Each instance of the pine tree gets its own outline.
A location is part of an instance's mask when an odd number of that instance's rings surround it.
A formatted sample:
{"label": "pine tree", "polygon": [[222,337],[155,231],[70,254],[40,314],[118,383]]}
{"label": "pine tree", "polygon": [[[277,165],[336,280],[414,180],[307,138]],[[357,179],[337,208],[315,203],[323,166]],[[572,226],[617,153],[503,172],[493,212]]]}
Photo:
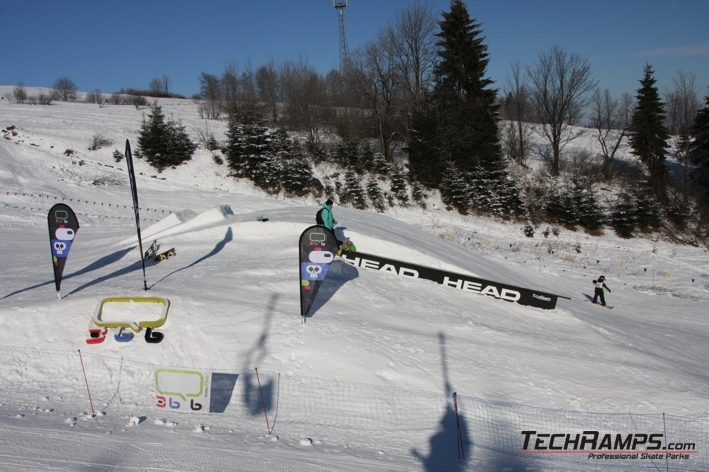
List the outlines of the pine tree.
{"label": "pine tree", "polygon": [[410,171],[417,175],[420,182],[430,188],[438,188],[442,178],[442,167],[441,147],[437,115],[435,108],[429,100],[422,110],[414,113],[412,117],[410,138],[405,149],[408,155]]}
{"label": "pine tree", "polygon": [[306,157],[301,145],[297,142],[293,142],[287,154],[288,157],[284,157],[285,153],[281,155],[282,163],[282,186],[287,193],[302,196],[308,193],[313,181],[313,171],[311,163]]}
{"label": "pine tree", "polygon": [[145,158],[147,162],[162,171],[167,165],[159,165],[163,158],[167,153],[167,136],[168,134],[166,121],[161,107],[156,103],[154,103],[146,119],[144,114],[141,127],[137,141],[138,145],[136,151],[136,155]]}
{"label": "pine tree", "polygon": [[401,204],[408,204],[409,198],[407,191],[407,187],[406,178],[404,174],[403,168],[400,166],[394,166],[391,173],[390,180],[390,189],[394,196],[398,199]]}
{"label": "pine tree", "polygon": [[498,107],[495,103],[496,89],[491,88],[493,81],[485,76],[488,63],[488,46],[484,44],[480,24],[471,18],[462,0],[452,0],[450,12],[444,12],[437,43],[439,60],[434,71],[435,84],[433,91],[434,102],[438,111],[444,155],[457,164],[461,171],[469,172],[476,166],[487,168],[494,166],[503,159],[498,137],[496,114]]}
{"label": "pine tree", "polygon": [[644,78],[640,80],[641,88],[637,90],[636,101],[636,108],[632,117],[632,123],[629,138],[632,151],[645,165],[650,175],[650,184],[653,191],[661,203],[667,203],[667,188],[670,180],[669,171],[665,163],[668,146],[667,142],[669,135],[664,123],[665,117],[663,109],[664,105],[661,101],[658,90],[655,85],[656,81],[653,76],[654,72],[650,65],[646,64],[644,71]]}
{"label": "pine tree", "polygon": [[612,207],[611,214],[611,224],[618,236],[625,238],[630,238],[635,230],[637,223],[637,208],[636,203],[632,195],[626,192],[622,192],[618,196]]}
{"label": "pine tree", "polygon": [[266,127],[262,125],[255,115],[244,115],[243,122],[239,122],[235,115],[231,115],[227,132],[227,142],[224,149],[229,167],[234,171],[234,175],[247,178],[253,181],[255,185],[271,193],[276,193],[280,187],[281,167],[281,162],[274,154],[272,146],[272,137]]}
{"label": "pine tree", "polygon": [[572,189],[553,185],[547,195],[543,206],[544,210],[548,216],[562,224],[570,225],[574,225],[578,223],[578,217],[572,195]]}
{"label": "pine tree", "polygon": [[440,188],[442,202],[457,209],[461,214],[466,214],[469,210],[471,201],[470,196],[470,191],[464,177],[453,162],[449,162],[446,167],[443,173]]}
{"label": "pine tree", "polygon": [[637,209],[637,227],[644,229],[654,229],[662,227],[662,208],[649,183],[639,185],[631,190],[634,198]]}
{"label": "pine tree", "polygon": [[374,175],[370,175],[366,186],[367,196],[371,202],[372,206],[377,212],[381,213],[386,210],[386,203],[383,194],[379,185],[378,181]]}
{"label": "pine tree", "polygon": [[348,203],[358,209],[367,209],[366,195],[354,170],[352,169],[348,169],[345,174],[344,184],[342,186],[339,195],[341,202]]}
{"label": "pine tree", "polygon": [[144,115],[138,138],[137,156],[144,157],[148,163],[160,172],[169,166],[176,166],[190,160],[195,148],[185,131],[185,127],[178,122],[171,120],[166,120],[161,107],[155,101],[147,118]]}
{"label": "pine tree", "polygon": [[709,95],[705,97],[705,106],[697,112],[691,133],[692,141],[690,145],[689,154],[691,160],[697,166],[694,171],[693,175],[696,185],[705,192],[705,196],[709,194]]}
{"label": "pine tree", "polygon": [[410,178],[409,181],[411,189],[411,195],[413,200],[417,204],[424,210],[428,207],[425,201],[428,197],[423,187],[417,179],[410,174]]}
{"label": "pine tree", "polygon": [[573,179],[572,196],[573,203],[579,224],[585,228],[590,230],[594,230],[603,226],[605,219],[604,213],[598,201],[596,194],[593,189],[592,183],[589,179],[577,177]]}

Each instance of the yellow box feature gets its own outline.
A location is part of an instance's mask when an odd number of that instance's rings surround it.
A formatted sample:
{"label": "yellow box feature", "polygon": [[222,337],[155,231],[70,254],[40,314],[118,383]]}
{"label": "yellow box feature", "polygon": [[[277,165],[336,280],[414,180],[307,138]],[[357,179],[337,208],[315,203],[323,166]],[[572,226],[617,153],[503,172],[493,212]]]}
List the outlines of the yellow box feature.
{"label": "yellow box feature", "polygon": [[[96,326],[108,328],[128,328],[137,333],[146,328],[157,328],[163,326],[165,322],[169,308],[170,303],[168,299],[160,297],[109,297],[102,300],[97,304],[93,317],[93,322]],[[150,303],[162,305],[162,310],[159,318],[152,320],[143,320],[138,322],[130,320],[122,321],[123,320],[107,321],[102,320],[104,305],[109,303]]]}

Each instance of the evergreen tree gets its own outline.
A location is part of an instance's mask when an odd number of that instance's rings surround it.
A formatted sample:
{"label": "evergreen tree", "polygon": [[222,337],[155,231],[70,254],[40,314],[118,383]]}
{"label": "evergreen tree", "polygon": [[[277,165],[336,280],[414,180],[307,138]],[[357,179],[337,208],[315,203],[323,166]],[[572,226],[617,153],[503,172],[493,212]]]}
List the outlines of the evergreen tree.
{"label": "evergreen tree", "polygon": [[637,90],[636,101],[636,108],[633,114],[629,139],[633,154],[637,156],[645,165],[650,175],[650,184],[653,191],[661,203],[667,203],[667,188],[670,179],[669,172],[665,162],[666,158],[666,152],[669,147],[667,143],[669,136],[667,129],[664,125],[665,117],[663,109],[664,105],[661,101],[658,90],[655,85],[656,81],[653,76],[654,72],[650,65],[646,64],[644,71],[644,78],[640,80],[641,88]]}
{"label": "evergreen tree", "polygon": [[417,175],[420,182],[430,188],[438,188],[442,178],[442,167],[441,146],[436,109],[431,102],[427,102],[426,106],[420,111],[414,113],[412,117],[410,137],[405,150],[408,154],[410,171]]}
{"label": "evergreen tree", "polygon": [[[372,152],[371,163],[367,171],[375,173],[381,176],[385,177],[389,174],[390,170],[390,166],[388,162],[383,157],[382,153],[378,152],[373,154]],[[365,154],[371,153],[371,149],[367,146],[365,149]]]}
{"label": "evergreen tree", "polygon": [[378,182],[374,175],[370,175],[366,186],[367,196],[371,202],[372,206],[377,212],[381,213],[386,210],[386,203],[382,192]]}
{"label": "evergreen tree", "polygon": [[574,225],[579,222],[572,194],[572,189],[553,185],[550,189],[547,195],[543,206],[544,210],[549,217],[562,224],[570,225]]}
{"label": "evergreen tree", "polygon": [[644,183],[632,189],[632,194],[635,200],[637,211],[637,227],[644,229],[654,229],[662,227],[662,209],[660,204],[649,183]]}
{"label": "evergreen tree", "polygon": [[402,167],[397,165],[393,167],[392,172],[390,178],[390,189],[394,196],[398,199],[401,204],[408,204],[409,198],[407,191],[407,187],[406,178]]}
{"label": "evergreen tree", "polygon": [[687,226],[691,216],[691,209],[688,203],[680,195],[673,193],[669,198],[666,208],[666,216],[674,225],[678,230],[683,231],[687,229]]}
{"label": "evergreen tree", "polygon": [[699,188],[705,192],[705,196],[709,194],[709,95],[705,97],[705,106],[697,112],[691,133],[692,140],[689,150],[689,155],[693,163],[697,166],[693,174],[695,183]]}
{"label": "evergreen tree", "polygon": [[301,145],[297,142],[291,142],[287,150],[280,153],[282,168],[282,187],[287,193],[302,196],[306,194],[313,185],[313,170],[310,161],[306,158],[305,153]]}
{"label": "evergreen tree", "polygon": [[166,119],[161,107],[155,102],[151,107],[151,111],[147,117],[143,116],[141,127],[138,138],[137,156],[144,157],[148,163],[160,172],[168,167],[179,165],[191,159],[195,146],[190,140],[183,126],[178,122]]}
{"label": "evergreen tree", "polygon": [[572,198],[575,211],[579,224],[585,228],[591,230],[596,230],[604,225],[605,216],[597,197],[592,187],[592,183],[589,179],[577,177],[573,181],[572,194]]}
{"label": "evergreen tree", "polygon": [[280,185],[281,167],[281,161],[274,155],[272,144],[272,137],[266,127],[262,125],[255,115],[246,114],[242,123],[234,115],[230,116],[229,124],[227,132],[227,142],[224,149],[229,167],[233,170],[235,176],[248,178],[253,181],[255,185],[269,192],[274,193],[278,191]]}
{"label": "evergreen tree", "polygon": [[350,139],[344,139],[336,144],[334,151],[334,159],[343,167],[348,168],[354,171],[358,174],[362,174],[365,170],[360,161],[360,150],[357,141]]}
{"label": "evergreen tree", "polygon": [[460,213],[465,214],[469,211],[471,201],[469,189],[464,177],[453,162],[449,162],[444,170],[440,186],[441,197],[444,204],[449,205],[457,209]]}
{"label": "evergreen tree", "polygon": [[366,195],[354,170],[348,169],[345,174],[344,183],[340,189],[339,196],[341,202],[350,204],[357,209],[367,209]]}
{"label": "evergreen tree", "polygon": [[424,189],[418,180],[410,174],[410,178],[409,181],[411,189],[411,194],[412,198],[416,204],[418,204],[421,208],[425,210],[427,206],[425,201],[428,197]]}
{"label": "evergreen tree", "polygon": [[491,88],[493,81],[485,77],[488,62],[488,46],[484,44],[480,24],[470,17],[463,0],[452,0],[450,11],[443,13],[443,20],[439,22],[440,30],[436,35],[439,39],[437,44],[439,60],[435,67],[434,73],[435,83],[433,91],[434,102],[438,110],[444,156],[451,160],[464,172],[470,172],[476,165],[487,169],[503,160],[499,142],[496,115],[498,107],[495,103],[496,89]]}
{"label": "evergreen tree", "polygon": [[630,238],[635,230],[637,223],[637,208],[636,203],[632,195],[626,192],[622,192],[618,196],[612,207],[611,214],[611,224],[618,236],[625,238]]}

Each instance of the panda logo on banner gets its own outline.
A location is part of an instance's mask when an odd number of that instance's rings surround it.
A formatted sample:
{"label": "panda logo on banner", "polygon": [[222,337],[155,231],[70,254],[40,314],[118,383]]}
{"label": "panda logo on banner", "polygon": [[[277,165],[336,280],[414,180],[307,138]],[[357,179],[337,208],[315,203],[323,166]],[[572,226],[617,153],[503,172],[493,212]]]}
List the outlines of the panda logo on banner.
{"label": "panda logo on banner", "polygon": [[326,276],[330,265],[334,259],[334,255],[337,251],[337,241],[333,233],[321,226],[311,226],[301,234],[299,247],[300,251],[300,279],[301,315],[304,319],[308,314],[319,288]]}
{"label": "panda logo on banner", "polygon": [[65,264],[77,232],[79,228],[79,224],[75,214],[71,208],[64,204],[56,204],[49,210],[48,217],[48,222],[50,243],[56,290],[59,297],[62,276]]}

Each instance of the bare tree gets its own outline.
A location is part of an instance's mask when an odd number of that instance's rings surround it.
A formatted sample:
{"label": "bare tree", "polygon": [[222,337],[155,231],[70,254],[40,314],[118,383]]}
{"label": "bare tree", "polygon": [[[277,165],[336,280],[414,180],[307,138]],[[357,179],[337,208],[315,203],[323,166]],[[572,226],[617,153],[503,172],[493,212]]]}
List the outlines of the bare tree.
{"label": "bare tree", "polygon": [[23,81],[20,81],[14,89],[13,88],[12,96],[15,102],[19,104],[24,104],[28,99],[28,95]]}
{"label": "bare tree", "polygon": [[437,22],[431,6],[428,2],[422,3],[417,1],[406,8],[397,12],[395,22],[388,25],[381,31],[379,41],[380,45],[385,48],[392,61],[392,66],[397,76],[397,81],[404,96],[401,113],[404,118],[407,137],[409,132],[410,119],[413,113],[421,110],[424,104],[426,93],[429,89],[432,81],[432,73],[436,58],[435,33],[437,29]]}
{"label": "bare tree", "polygon": [[223,108],[227,114],[232,115],[238,114],[240,110],[239,99],[239,82],[238,63],[232,62],[225,66],[225,69],[222,74],[221,80],[224,104]]}
{"label": "bare tree", "polygon": [[605,180],[610,180],[612,176],[612,161],[628,133],[631,121],[633,101],[632,97],[625,92],[620,99],[613,99],[608,88],[602,92],[598,88],[594,93],[591,103],[591,123],[597,132],[597,139],[600,145],[603,158],[603,172]]}
{"label": "bare tree", "polygon": [[361,97],[369,113],[371,125],[379,142],[382,154],[385,160],[391,161],[394,141],[401,131],[399,110],[401,103],[401,85],[395,64],[396,59],[386,45],[389,37],[385,34],[380,34],[377,40],[370,42],[350,55],[350,70],[353,90]]}
{"label": "bare tree", "polygon": [[87,103],[98,104],[102,106],[105,100],[100,89],[96,89],[92,92],[88,92],[86,95],[86,101]]}
{"label": "bare tree", "polygon": [[223,93],[221,81],[216,75],[202,72],[199,78],[200,90],[200,97],[202,101],[199,106],[199,113],[202,118],[217,120],[219,119],[223,110]]}
{"label": "bare tree", "polygon": [[77,98],[77,86],[72,80],[67,77],[60,77],[55,83],[53,87],[56,95],[56,99],[59,99],[63,101],[75,101]]}
{"label": "bare tree", "polygon": [[162,92],[166,98],[171,96],[171,94],[172,82],[168,75],[163,74],[161,78]]}
{"label": "bare tree", "polygon": [[588,59],[576,53],[570,55],[559,46],[555,46],[548,52],[539,52],[539,61],[535,66],[527,68],[531,83],[532,99],[537,118],[541,122],[543,135],[551,145],[550,171],[552,176],[559,176],[561,153],[566,145],[582,133],[571,128],[578,124],[590,99],[588,95],[596,86],[596,82],[592,77]]}
{"label": "bare tree", "polygon": [[163,96],[163,83],[161,77],[156,77],[151,80],[148,87],[151,96],[155,97],[159,97]]}
{"label": "bare tree", "polygon": [[278,119],[279,86],[278,75],[279,75],[273,60],[270,60],[267,64],[258,68],[256,72],[255,77],[259,100],[268,108],[270,117],[272,123],[276,124]]}
{"label": "bare tree", "polygon": [[506,79],[506,84],[503,92],[505,97],[502,109],[508,122],[505,127],[505,137],[507,154],[520,165],[524,165],[528,156],[530,144],[531,122],[533,118],[533,110],[528,83],[528,79],[519,60],[515,60],[511,65],[511,69]]}
{"label": "bare tree", "polygon": [[299,61],[287,61],[280,67],[280,80],[285,121],[289,129],[307,132],[309,142],[314,143],[319,142],[319,134],[322,127],[327,106],[327,96],[324,80],[313,67],[302,57]]}
{"label": "bare tree", "polygon": [[684,201],[687,202],[689,198],[689,182],[690,178],[689,167],[689,151],[691,140],[690,136],[697,112],[702,107],[696,85],[696,77],[694,73],[686,73],[681,68],[673,79],[674,89],[665,91],[665,99],[666,123],[669,133],[674,136],[673,149],[682,167],[683,172],[682,181],[682,190]]}

